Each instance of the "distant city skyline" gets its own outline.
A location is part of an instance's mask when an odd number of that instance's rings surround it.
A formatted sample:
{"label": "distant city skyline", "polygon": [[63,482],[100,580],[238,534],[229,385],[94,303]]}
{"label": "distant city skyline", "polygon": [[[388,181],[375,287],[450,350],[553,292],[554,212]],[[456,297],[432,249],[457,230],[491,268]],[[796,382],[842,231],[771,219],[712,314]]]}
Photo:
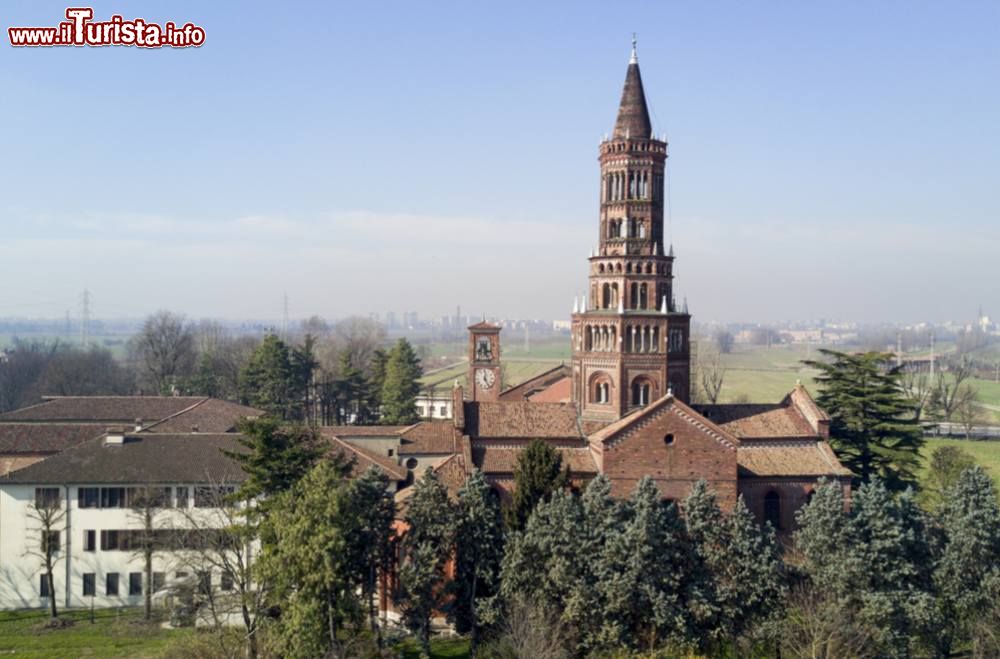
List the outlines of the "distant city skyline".
{"label": "distant city skyline", "polygon": [[[93,6],[98,19],[119,12],[156,21],[191,20],[206,28],[207,43],[199,49],[150,51],[127,48],[14,49],[6,44],[0,81],[10,102],[0,105],[5,159],[0,168],[0,317],[77,317],[83,288],[92,291],[94,318],[139,317],[164,307],[197,318],[280,318],[286,292],[292,317],[340,317],[414,309],[427,318],[453,313],[457,303],[472,316],[566,319],[586,285],[585,258],[597,240],[598,140],[611,130],[634,31],[655,131],[670,136],[671,218],[667,231],[676,249],[677,299],[686,297],[696,322],[807,320],[934,322],[972,318],[978,306],[1000,316],[1000,199],[995,192],[1000,167],[999,4],[989,3],[878,5],[667,5],[656,3],[476,6],[454,3],[302,4],[293,15],[266,4],[141,3]],[[46,1],[5,4],[4,25],[56,25],[66,6]]]}

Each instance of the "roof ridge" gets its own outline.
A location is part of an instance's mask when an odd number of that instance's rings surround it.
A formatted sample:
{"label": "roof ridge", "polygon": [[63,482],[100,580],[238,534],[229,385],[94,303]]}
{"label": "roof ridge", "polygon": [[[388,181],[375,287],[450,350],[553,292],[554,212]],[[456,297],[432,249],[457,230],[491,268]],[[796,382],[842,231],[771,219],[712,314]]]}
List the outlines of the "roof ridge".
{"label": "roof ridge", "polygon": [[209,397],[202,397],[200,400],[186,408],[185,408],[152,423],[141,427],[141,430],[147,430],[156,426],[162,424],[194,409],[200,406],[212,398]]}

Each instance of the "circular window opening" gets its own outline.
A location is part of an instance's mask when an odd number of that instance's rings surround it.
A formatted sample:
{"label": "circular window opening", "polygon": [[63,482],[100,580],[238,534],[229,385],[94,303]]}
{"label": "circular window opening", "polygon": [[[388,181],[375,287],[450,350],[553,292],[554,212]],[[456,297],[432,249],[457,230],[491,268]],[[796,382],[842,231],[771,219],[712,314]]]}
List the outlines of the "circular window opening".
{"label": "circular window opening", "polygon": [[415,470],[418,465],[418,460],[412,457],[406,460],[405,465],[408,470]]}
{"label": "circular window opening", "polygon": [[664,444],[668,446],[672,445],[674,443],[675,439],[674,435],[671,433],[664,435]]}

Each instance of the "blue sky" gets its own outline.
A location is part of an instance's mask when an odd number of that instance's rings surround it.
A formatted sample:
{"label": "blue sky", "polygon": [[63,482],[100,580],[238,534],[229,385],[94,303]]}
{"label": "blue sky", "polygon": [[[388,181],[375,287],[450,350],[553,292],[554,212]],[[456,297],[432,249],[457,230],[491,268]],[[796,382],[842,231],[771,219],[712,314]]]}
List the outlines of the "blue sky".
{"label": "blue sky", "polygon": [[[455,309],[518,317],[565,318],[585,285],[587,252],[597,239],[597,143],[613,124],[633,30],[656,131],[669,134],[672,220],[678,290],[699,320],[846,319],[850,320],[968,319],[979,305],[1000,314],[1000,3],[836,2],[409,3],[112,2],[94,4],[97,20],[116,13],[158,22],[194,22],[206,28],[207,42],[198,49],[72,48],[16,49],[0,44],[0,283],[0,316],[58,316],[77,307],[80,290],[91,288],[97,316],[139,315],[167,307],[197,317],[276,317],[286,290],[292,316],[329,316],[413,308],[434,315]],[[67,5],[39,1],[2,4],[2,26],[58,24]]]}

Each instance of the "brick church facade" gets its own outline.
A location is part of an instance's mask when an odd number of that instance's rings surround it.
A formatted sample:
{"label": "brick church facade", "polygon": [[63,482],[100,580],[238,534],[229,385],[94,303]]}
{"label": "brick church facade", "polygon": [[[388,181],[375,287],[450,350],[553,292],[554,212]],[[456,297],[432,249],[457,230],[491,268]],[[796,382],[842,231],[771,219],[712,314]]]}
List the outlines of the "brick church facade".
{"label": "brick church facade", "polygon": [[[633,47],[613,134],[599,145],[600,179],[599,246],[589,259],[589,292],[576,302],[572,320],[572,362],[501,392],[500,327],[484,322],[469,327],[467,391],[457,385],[453,392],[454,419],[447,421],[427,421],[401,431],[400,453],[427,451],[404,440],[418,434],[440,451],[429,462],[448,486],[456,490],[473,468],[481,470],[502,497],[511,494],[518,455],[532,440],[541,439],[559,451],[575,482],[581,484],[601,473],[608,477],[617,496],[628,496],[642,476],[653,477],[665,499],[681,501],[696,481],[704,478],[716,492],[723,508],[731,508],[741,494],[758,519],[770,521],[781,534],[792,530],[795,512],[807,501],[820,478],[837,479],[849,496],[851,474],[840,463],[828,444],[829,419],[800,384],[776,404],[691,404],[690,314],[673,299],[674,251],[664,243],[665,164],[668,143],[653,136],[638,63]],[[403,503],[412,488],[403,488],[397,496]]]}

